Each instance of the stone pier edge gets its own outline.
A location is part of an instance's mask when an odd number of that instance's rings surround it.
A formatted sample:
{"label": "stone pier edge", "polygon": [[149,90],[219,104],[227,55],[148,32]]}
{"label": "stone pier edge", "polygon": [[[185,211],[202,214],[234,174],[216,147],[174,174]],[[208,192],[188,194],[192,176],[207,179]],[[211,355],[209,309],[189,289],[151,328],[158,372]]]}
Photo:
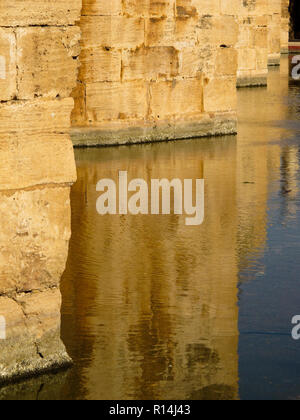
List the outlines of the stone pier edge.
{"label": "stone pier edge", "polygon": [[73,127],[71,130],[71,137],[74,147],[81,147],[109,146],[118,145],[124,145],[181,140],[187,139],[233,135],[237,134],[237,117],[235,112],[225,112],[217,115],[209,116],[186,122],[183,121],[173,124],[169,122],[134,124],[130,126],[119,128],[114,125],[107,124],[97,128],[83,127]]}
{"label": "stone pier edge", "polygon": [[35,362],[30,368],[19,365],[14,366],[14,368],[7,371],[6,375],[1,375],[0,380],[0,388],[4,387],[8,385],[17,383],[22,382],[26,380],[35,378],[45,374],[56,374],[60,372],[65,371],[73,366],[73,361],[65,351],[58,354],[52,357],[45,361],[45,359],[39,363]]}

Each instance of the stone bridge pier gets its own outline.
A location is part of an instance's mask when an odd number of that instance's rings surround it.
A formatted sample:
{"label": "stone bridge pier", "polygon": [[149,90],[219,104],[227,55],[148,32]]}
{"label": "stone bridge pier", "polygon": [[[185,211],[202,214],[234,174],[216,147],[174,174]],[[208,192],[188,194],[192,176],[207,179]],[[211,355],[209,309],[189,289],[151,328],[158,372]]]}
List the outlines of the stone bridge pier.
{"label": "stone bridge pier", "polygon": [[72,117],[73,128],[72,133],[73,142],[77,145],[106,145],[167,140],[236,133],[237,128],[236,113],[236,104],[237,44],[239,30],[237,13],[230,1],[184,0],[141,1],[135,0],[116,0],[112,2],[98,1],[84,1],[80,23],[82,38],[81,66],[77,88],[74,93],[75,107]]}
{"label": "stone bridge pier", "polygon": [[0,315],[2,320],[0,346],[0,382],[63,366],[71,362],[60,339],[60,308],[61,300],[59,284],[66,263],[70,233],[70,187],[76,179],[76,173],[73,150],[69,134],[70,124],[70,115],[74,105],[70,95],[75,85],[78,68],[80,30],[75,24],[81,9],[81,0],[36,1],[26,0],[5,0],[0,3],[0,221],[1,225],[0,242]]}
{"label": "stone bridge pier", "polygon": [[0,300],[0,382],[63,366],[71,362],[60,338],[60,311],[61,299],[59,284],[67,259],[70,234],[70,188],[77,178],[72,145],[107,145],[232,134],[237,132],[237,100],[236,87],[267,84],[268,64],[279,64],[281,48],[286,51],[289,21],[286,0],[125,0],[6,0],[0,2]]}

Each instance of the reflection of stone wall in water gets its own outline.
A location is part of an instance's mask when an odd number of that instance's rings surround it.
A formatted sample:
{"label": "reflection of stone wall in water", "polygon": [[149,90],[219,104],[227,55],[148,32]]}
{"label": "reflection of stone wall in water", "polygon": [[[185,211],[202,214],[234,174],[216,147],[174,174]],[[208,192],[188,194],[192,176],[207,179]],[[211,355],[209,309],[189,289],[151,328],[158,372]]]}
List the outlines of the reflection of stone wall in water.
{"label": "reflection of stone wall in water", "polygon": [[[89,378],[84,387],[89,398],[230,398],[238,398],[238,330],[236,242],[236,202],[235,139],[227,139],[217,144],[200,142],[168,144],[118,150],[111,148],[88,154],[92,160],[78,160],[78,181],[72,193],[79,198],[73,214],[73,242],[81,245],[72,258],[72,248],[68,268],[63,287],[67,311],[76,322],[76,335],[81,349],[80,339],[88,334],[95,337],[96,343],[83,344],[90,360],[90,366],[84,370],[84,376]],[[128,170],[129,177],[155,178],[206,178],[206,216],[204,225],[191,228],[185,226],[184,216],[97,216],[95,209],[96,198],[95,183],[103,177],[117,179],[117,170]],[[88,306],[91,310],[89,315],[82,309]],[[76,302],[74,313],[68,308]],[[92,254],[94,263],[89,264]],[[65,326],[67,336],[69,328]],[[85,278],[85,267],[88,273]]]}
{"label": "reflection of stone wall in water", "polygon": [[0,340],[0,382],[18,376],[31,374],[45,369],[57,367],[70,361],[60,340],[60,308],[61,300],[59,288],[60,278],[65,268],[70,234],[70,186],[75,179],[75,169],[73,151],[69,136],[70,114],[73,107],[73,100],[69,98],[76,78],[79,50],[79,29],[73,25],[80,11],[80,1],[49,2],[45,1],[36,2],[8,0],[0,3],[0,52],[2,65],[0,75],[0,218],[1,227],[0,248],[0,315],[6,318],[6,340]]}
{"label": "reflection of stone wall in water", "polygon": [[68,371],[62,370],[59,372],[49,373],[42,374],[36,377],[31,378],[27,378],[25,382],[21,381],[16,383],[11,383],[1,386],[0,391],[0,401],[35,401],[43,400],[52,401],[61,400],[68,376]]}
{"label": "reflection of stone wall in water", "polygon": [[215,1],[191,0],[164,0],[159,2],[151,0],[119,0],[112,2],[97,0],[92,2],[84,0],[81,22],[82,40],[81,67],[77,89],[74,93],[76,106],[73,115],[73,139],[76,144],[98,144],[127,143],[142,141],[183,138],[219,134],[227,134],[236,132],[236,81],[237,55],[235,47],[238,34],[237,17],[232,15],[232,8]]}
{"label": "reflection of stone wall in water", "polygon": [[[265,89],[239,91],[238,100],[239,115],[244,122],[240,126],[239,136],[242,140],[238,142],[237,153],[237,170],[238,178],[242,181],[238,184],[237,193],[238,200],[239,224],[238,237],[240,262],[239,263],[241,271],[251,264],[255,255],[259,255],[265,247],[267,236],[267,216],[268,200],[273,191],[279,185],[274,185],[272,181],[277,177],[281,167],[283,158],[281,142],[283,133],[282,127],[278,127],[276,123],[268,125],[266,121],[276,121],[290,119],[290,107],[285,103],[273,101],[271,107],[265,106],[267,93]],[[282,59],[280,71],[282,76],[278,77],[278,68],[271,68],[268,88],[275,97],[287,97],[289,93],[288,74],[288,57]],[[297,187],[293,185],[293,192],[286,199],[292,207],[294,198],[293,194],[297,192]],[[291,153],[287,162],[289,174],[296,170],[290,157]],[[245,142],[249,130],[252,134],[255,123],[255,132],[252,136],[250,143]],[[287,176],[287,189],[291,188],[291,177]],[[289,137],[289,130],[287,130],[284,140]],[[269,144],[270,140],[273,144],[271,148]]]}
{"label": "reflection of stone wall in water", "polygon": [[[288,92],[287,61],[285,57],[281,69],[271,68],[269,89],[240,90],[238,107],[242,121],[238,139],[226,138],[214,142],[198,141],[125,148],[78,152],[79,183],[74,187],[74,243],[64,284],[64,294],[66,302],[65,336],[71,333],[68,322],[77,327],[76,338],[81,337],[74,347],[85,350],[90,357],[79,375],[86,397],[119,398],[162,398],[166,397],[221,398],[236,398],[238,394],[237,351],[237,289],[238,273],[253,263],[265,248],[267,235],[268,200],[279,187],[273,181],[278,179],[282,162],[287,168],[280,179],[286,183],[286,188],[296,188],[292,177],[299,167],[292,160],[297,150],[283,150],[280,143],[285,132],[275,122],[290,118],[290,106],[285,102],[272,101],[272,107],[265,106],[266,99],[287,97]],[[152,178],[157,177],[204,177],[206,186],[206,211],[205,222],[201,227],[187,229],[181,217],[132,216],[103,218],[97,215],[94,205],[98,196],[95,190],[96,181],[104,177],[117,178],[118,169],[128,170],[130,177]],[[291,212],[294,199],[293,192],[286,199]]]}

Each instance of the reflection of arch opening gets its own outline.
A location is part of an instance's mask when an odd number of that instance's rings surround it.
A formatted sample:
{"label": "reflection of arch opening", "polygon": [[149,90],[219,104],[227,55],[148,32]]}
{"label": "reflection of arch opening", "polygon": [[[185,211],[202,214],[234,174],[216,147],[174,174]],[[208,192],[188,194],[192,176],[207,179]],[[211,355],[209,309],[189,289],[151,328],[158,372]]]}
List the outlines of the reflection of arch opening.
{"label": "reflection of arch opening", "polygon": [[300,12],[300,4],[299,0],[291,0],[290,3],[291,26],[291,32],[290,36],[292,40],[296,39],[300,39],[300,18],[299,20]]}

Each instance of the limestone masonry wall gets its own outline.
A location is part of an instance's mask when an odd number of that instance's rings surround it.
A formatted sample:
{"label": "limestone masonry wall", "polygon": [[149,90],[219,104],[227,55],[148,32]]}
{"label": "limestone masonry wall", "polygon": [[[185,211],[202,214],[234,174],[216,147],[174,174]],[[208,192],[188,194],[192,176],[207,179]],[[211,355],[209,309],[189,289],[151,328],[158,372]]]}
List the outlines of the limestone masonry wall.
{"label": "limestone masonry wall", "polygon": [[282,6],[281,2],[284,0],[268,0],[269,8],[269,20],[268,24],[269,28],[269,33],[268,46],[269,50],[268,63],[270,65],[279,65],[280,63],[281,52],[282,22]]}
{"label": "limestone masonry wall", "polygon": [[77,88],[74,92],[75,104],[72,120],[74,126],[73,137],[75,144],[106,144],[181,138],[205,135],[212,135],[236,132],[236,86],[238,25],[237,17],[233,15],[231,2],[215,0],[162,0],[158,2],[153,0],[115,0],[111,2],[104,0],[84,0],[81,21],[82,39],[81,66]]}
{"label": "limestone masonry wall", "polygon": [[269,7],[268,0],[253,0],[249,1],[239,0],[239,9],[237,9],[239,20],[238,64],[238,75],[237,85],[240,87],[266,85],[268,73],[268,39]]}
{"label": "limestone masonry wall", "polygon": [[290,21],[289,8],[290,0],[282,0],[281,3],[281,53],[288,53],[289,32],[290,30]]}
{"label": "limestone masonry wall", "polygon": [[74,91],[75,107],[72,117],[72,137],[75,145],[109,144],[184,138],[207,135],[227,134],[236,132],[236,97],[235,86],[267,85],[268,65],[276,65],[280,63],[281,45],[284,52],[288,50],[288,0],[163,0],[159,2],[152,0],[116,0],[109,2],[102,0],[84,0],[80,24],[82,35],[81,67],[77,87]]}
{"label": "limestone masonry wall", "polygon": [[76,83],[78,63],[80,31],[75,22],[80,16],[81,0],[32,1],[26,0],[6,0],[0,3],[0,219],[1,225],[0,248],[0,314],[6,319],[6,340],[0,340],[0,382],[63,365],[70,362],[60,338],[60,298],[59,283],[66,263],[70,233],[70,185],[77,179],[72,145],[69,134],[70,126],[70,115],[73,108],[73,100],[70,95]]}

